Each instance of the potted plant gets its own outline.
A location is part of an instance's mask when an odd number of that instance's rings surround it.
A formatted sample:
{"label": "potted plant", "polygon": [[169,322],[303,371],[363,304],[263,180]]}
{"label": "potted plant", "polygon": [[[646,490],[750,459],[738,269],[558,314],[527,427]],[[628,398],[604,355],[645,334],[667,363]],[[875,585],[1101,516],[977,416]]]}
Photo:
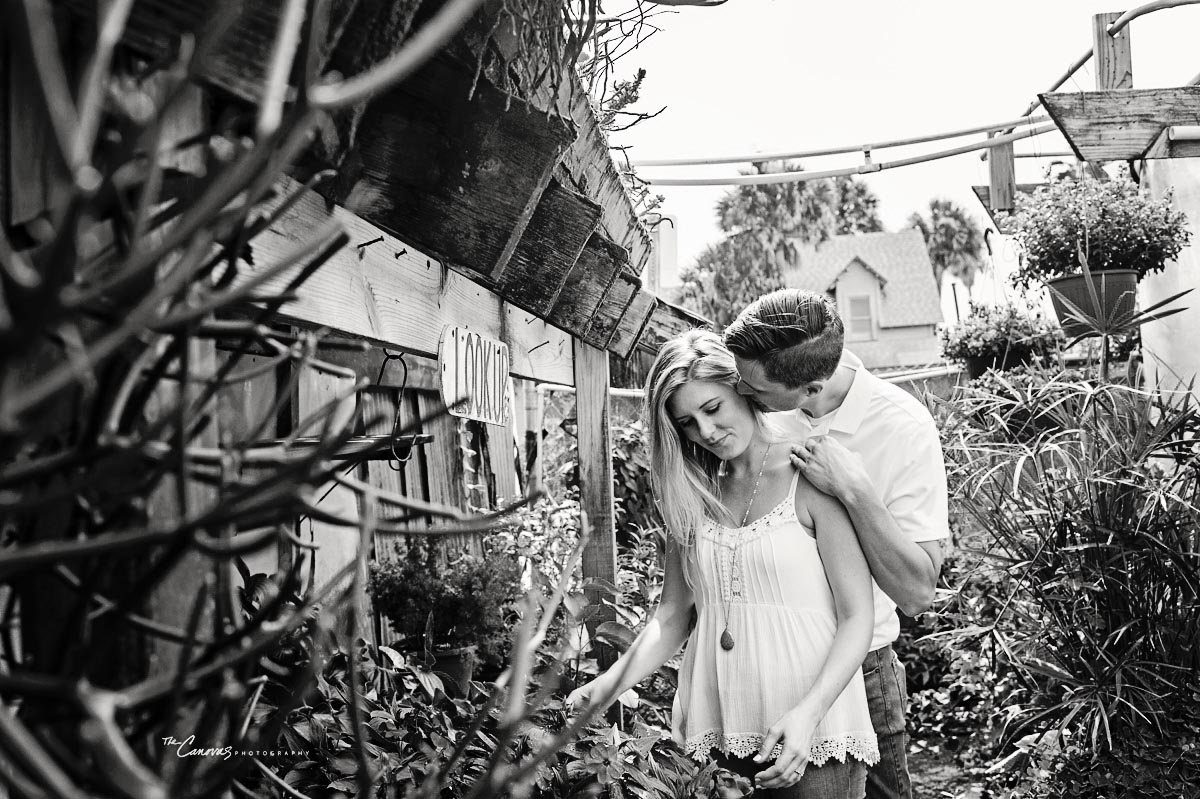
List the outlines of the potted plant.
{"label": "potted plant", "polygon": [[411,543],[399,557],[377,560],[370,565],[368,589],[375,610],[389,621],[394,632],[401,637],[398,648],[421,655],[437,670],[447,674],[465,689],[478,661],[496,667],[502,665],[507,647],[511,618],[521,590],[519,565],[516,559],[502,552],[489,552],[486,558],[463,552],[443,562],[435,548],[418,539]]}
{"label": "potted plant", "polygon": [[1023,199],[1009,229],[1023,246],[1023,257],[1012,282],[1024,289],[1043,284],[1051,289],[1051,300],[1066,333],[1071,338],[1091,333],[1084,316],[1105,321],[1133,315],[1136,298],[1136,285],[1144,275],[1160,271],[1188,242],[1191,236],[1183,213],[1170,208],[1170,196],[1154,202],[1129,179],[1099,180],[1087,179],[1065,179],[1038,189],[1031,197]]}
{"label": "potted plant", "polygon": [[1007,369],[1028,363],[1033,357],[1046,354],[1062,344],[1064,338],[1061,328],[1034,311],[1032,307],[1012,304],[988,305],[972,303],[969,314],[953,326],[942,327],[938,332],[944,358],[963,363],[970,378],[977,378],[990,368]]}

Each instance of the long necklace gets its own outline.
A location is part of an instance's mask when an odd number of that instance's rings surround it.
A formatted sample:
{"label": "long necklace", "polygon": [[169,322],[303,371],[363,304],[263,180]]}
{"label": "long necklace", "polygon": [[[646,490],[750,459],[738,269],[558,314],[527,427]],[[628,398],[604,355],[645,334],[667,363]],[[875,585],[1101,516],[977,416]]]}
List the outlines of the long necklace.
{"label": "long necklace", "polygon": [[736,584],[740,584],[740,550],[747,522],[755,500],[771,447],[768,443],[752,488],[752,492],[730,553],[729,580],[727,581],[723,572],[723,559],[718,551],[717,562],[720,594],[725,624],[720,639],[720,646],[727,651],[734,647],[735,641],[729,629],[730,607]]}

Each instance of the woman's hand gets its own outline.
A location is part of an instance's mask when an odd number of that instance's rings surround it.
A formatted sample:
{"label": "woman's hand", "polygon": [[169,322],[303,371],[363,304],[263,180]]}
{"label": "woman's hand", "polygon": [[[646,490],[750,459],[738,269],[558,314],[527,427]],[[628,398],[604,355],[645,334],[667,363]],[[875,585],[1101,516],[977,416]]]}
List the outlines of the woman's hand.
{"label": "woman's hand", "polygon": [[564,707],[568,714],[574,714],[591,709],[596,703],[605,699],[610,689],[601,682],[602,678],[598,677],[578,687],[569,694],[564,701]]}
{"label": "woman's hand", "polygon": [[756,762],[764,762],[778,743],[781,747],[781,752],[770,767],[756,775],[755,782],[759,788],[776,789],[790,787],[799,781],[808,762],[814,731],[820,719],[802,703],[791,710],[769,728],[758,753],[754,758]]}

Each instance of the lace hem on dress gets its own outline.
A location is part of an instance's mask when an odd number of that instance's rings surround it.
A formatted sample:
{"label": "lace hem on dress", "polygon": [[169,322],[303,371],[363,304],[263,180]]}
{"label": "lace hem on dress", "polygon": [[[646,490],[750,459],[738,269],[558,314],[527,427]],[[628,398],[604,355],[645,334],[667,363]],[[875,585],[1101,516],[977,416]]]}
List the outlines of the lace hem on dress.
{"label": "lace hem on dress", "polygon": [[[811,745],[809,762],[818,768],[832,758],[843,764],[849,755],[868,765],[875,765],[880,758],[876,736],[872,733],[860,734],[849,733],[835,736],[815,739]],[[761,745],[763,738],[762,734],[740,734],[722,735],[718,730],[709,730],[686,741],[685,750],[690,757],[702,762],[708,759],[711,749],[717,749],[727,755],[740,758],[749,757],[755,754]],[[776,745],[769,758],[775,759],[782,751],[782,745]]]}

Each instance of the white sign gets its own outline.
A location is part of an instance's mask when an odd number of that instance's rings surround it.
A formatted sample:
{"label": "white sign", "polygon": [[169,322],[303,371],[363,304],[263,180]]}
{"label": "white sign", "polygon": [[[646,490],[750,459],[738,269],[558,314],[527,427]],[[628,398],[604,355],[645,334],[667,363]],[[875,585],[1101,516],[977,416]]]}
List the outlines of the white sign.
{"label": "white sign", "polygon": [[504,342],[483,336],[460,326],[449,326],[443,330],[439,348],[439,361],[442,397],[452,415],[496,425],[507,425],[510,370],[510,359],[508,347]]}

